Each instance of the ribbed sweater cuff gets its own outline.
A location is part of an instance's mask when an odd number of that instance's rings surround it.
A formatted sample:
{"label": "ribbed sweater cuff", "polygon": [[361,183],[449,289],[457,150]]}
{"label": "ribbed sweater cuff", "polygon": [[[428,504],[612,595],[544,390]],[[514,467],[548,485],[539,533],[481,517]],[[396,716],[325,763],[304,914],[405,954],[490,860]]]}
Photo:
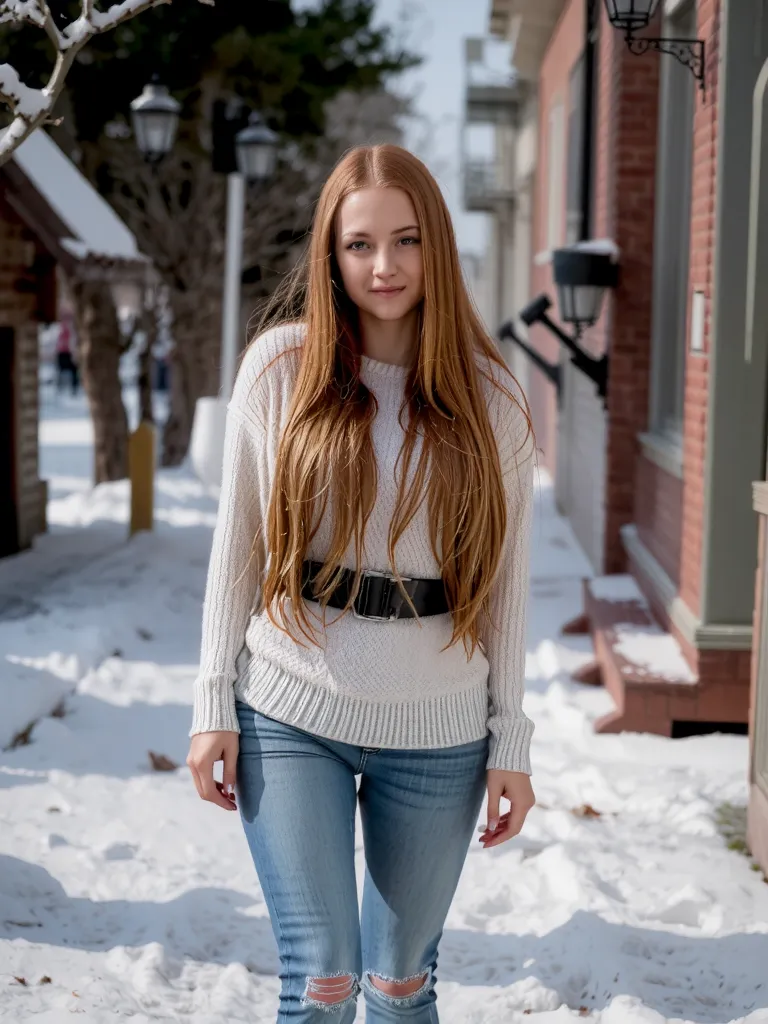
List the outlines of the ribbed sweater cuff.
{"label": "ribbed sweater cuff", "polygon": [[215,676],[206,679],[196,681],[194,689],[193,718],[192,727],[188,735],[192,736],[198,733],[218,731],[240,731],[235,704],[234,684],[225,676]]}
{"label": "ribbed sweater cuff", "polygon": [[534,723],[526,717],[503,720],[496,719],[490,723],[489,754],[486,768],[520,772],[530,775],[532,774],[529,754],[532,734],[534,730]]}

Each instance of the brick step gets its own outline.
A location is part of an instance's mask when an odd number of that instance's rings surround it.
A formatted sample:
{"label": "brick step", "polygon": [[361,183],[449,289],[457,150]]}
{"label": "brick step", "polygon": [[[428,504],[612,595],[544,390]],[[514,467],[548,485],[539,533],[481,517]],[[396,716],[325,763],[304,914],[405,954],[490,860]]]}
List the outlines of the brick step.
{"label": "brick step", "polygon": [[690,668],[675,638],[659,626],[634,578],[627,575],[603,577],[584,581],[584,609],[595,650],[595,660],[584,681],[594,682],[596,668],[616,706],[614,710],[598,719],[594,726],[597,732],[637,731],[672,736],[674,722],[745,722],[749,695],[743,686],[723,680],[702,682]]}

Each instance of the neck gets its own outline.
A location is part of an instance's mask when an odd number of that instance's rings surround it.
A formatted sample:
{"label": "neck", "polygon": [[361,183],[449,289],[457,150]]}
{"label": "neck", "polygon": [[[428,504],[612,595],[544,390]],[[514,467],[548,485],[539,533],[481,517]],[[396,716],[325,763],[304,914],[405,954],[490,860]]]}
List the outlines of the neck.
{"label": "neck", "polygon": [[379,361],[404,366],[410,365],[414,358],[418,336],[419,312],[417,307],[403,318],[395,321],[384,321],[374,317],[362,310],[358,311],[363,354]]}

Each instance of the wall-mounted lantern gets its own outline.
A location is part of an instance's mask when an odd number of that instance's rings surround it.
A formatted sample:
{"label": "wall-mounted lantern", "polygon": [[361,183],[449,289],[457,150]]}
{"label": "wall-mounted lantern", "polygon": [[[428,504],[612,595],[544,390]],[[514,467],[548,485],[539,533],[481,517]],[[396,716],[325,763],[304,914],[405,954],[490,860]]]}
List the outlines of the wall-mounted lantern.
{"label": "wall-mounted lantern", "polygon": [[636,36],[637,31],[647,28],[659,5],[659,0],[604,0],[608,19],[612,26],[624,32],[626,42],[632,54],[642,55],[651,50],[670,54],[691,70],[703,91],[705,87],[704,72],[705,44],[703,40]]}
{"label": "wall-mounted lantern", "polygon": [[520,311],[520,318],[528,326],[538,322],[547,327],[570,351],[572,363],[596,384],[598,393],[605,401],[607,394],[608,372],[608,354],[596,358],[585,351],[579,343],[581,335],[586,328],[594,325],[599,319],[605,288],[616,288],[618,281],[618,251],[612,242],[592,241],[557,250],[552,253],[553,275],[560,303],[560,319],[574,328],[574,337],[568,334],[547,315],[552,303],[547,294],[542,294]]}
{"label": "wall-mounted lantern", "polygon": [[594,325],[599,320],[605,288],[615,288],[618,282],[618,251],[611,243],[595,241],[578,243],[570,247],[554,250],[552,254],[553,279],[558,291],[561,320],[573,326],[578,338],[585,329]]}

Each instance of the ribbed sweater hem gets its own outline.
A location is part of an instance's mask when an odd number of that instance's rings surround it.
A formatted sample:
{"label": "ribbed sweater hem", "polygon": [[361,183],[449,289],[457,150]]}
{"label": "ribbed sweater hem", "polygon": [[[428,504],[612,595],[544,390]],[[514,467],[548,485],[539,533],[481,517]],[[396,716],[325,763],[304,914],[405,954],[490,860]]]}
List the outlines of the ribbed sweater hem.
{"label": "ribbed sweater hem", "polygon": [[193,722],[189,735],[219,730],[239,732],[235,700],[239,700],[264,715],[322,737],[363,747],[401,749],[436,749],[469,743],[489,735],[488,768],[531,774],[529,752],[534,725],[528,718],[489,717],[488,691],[485,685],[422,700],[380,703],[340,693],[293,675],[261,658],[252,656],[234,686],[224,677],[216,677],[215,685],[200,686],[196,689]]}
{"label": "ribbed sweater hem", "polygon": [[416,701],[375,702],[336,692],[287,673],[278,667],[255,657],[235,685],[235,697],[265,715],[328,739],[371,748],[420,749],[441,748],[471,742],[488,735],[488,694],[485,686]]}

